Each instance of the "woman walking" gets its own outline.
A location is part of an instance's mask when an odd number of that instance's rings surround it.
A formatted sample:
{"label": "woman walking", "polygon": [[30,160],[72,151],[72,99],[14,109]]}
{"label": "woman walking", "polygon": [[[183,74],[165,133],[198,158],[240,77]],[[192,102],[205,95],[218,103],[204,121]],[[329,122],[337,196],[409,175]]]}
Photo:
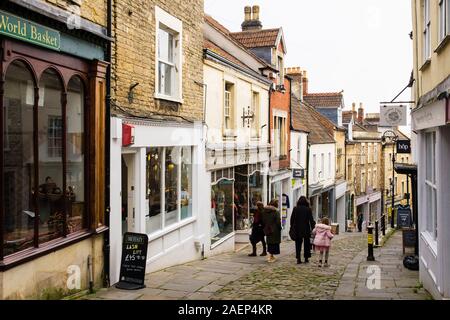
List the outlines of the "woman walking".
{"label": "woman walking", "polygon": [[278,209],[278,200],[272,200],[269,205],[264,208],[263,218],[264,228],[264,232],[266,236],[267,245],[269,254],[268,262],[272,262],[276,261],[275,256],[280,254],[281,232],[281,218]]}
{"label": "woman walking", "polygon": [[252,231],[250,237],[250,241],[252,245],[252,253],[248,255],[251,257],[257,256],[257,243],[261,242],[263,247],[263,251],[261,256],[266,256],[267,254],[266,244],[264,230],[264,226],[262,218],[264,210],[264,204],[258,201],[256,204],[257,209],[256,210],[253,217]]}
{"label": "woman walking", "polygon": [[298,199],[297,206],[293,210],[290,222],[293,229],[293,233],[295,241],[296,253],[297,264],[301,264],[301,248],[304,243],[304,258],[305,263],[308,263],[311,256],[311,242],[310,244],[311,232],[315,226],[315,222],[312,215],[312,211],[309,205],[307,198],[303,196]]}

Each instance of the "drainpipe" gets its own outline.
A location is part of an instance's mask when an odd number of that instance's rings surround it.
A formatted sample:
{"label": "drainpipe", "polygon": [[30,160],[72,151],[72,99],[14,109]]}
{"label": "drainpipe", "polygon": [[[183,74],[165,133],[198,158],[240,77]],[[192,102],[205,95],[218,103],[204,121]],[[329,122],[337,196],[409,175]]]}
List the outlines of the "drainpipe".
{"label": "drainpipe", "polygon": [[307,136],[307,153],[306,170],[306,174],[307,172],[306,179],[306,198],[310,198],[308,197],[309,193],[309,184],[310,170],[309,166],[310,162],[310,150],[311,146],[308,140],[309,140],[309,133]]}
{"label": "drainpipe", "polygon": [[[104,255],[104,272],[103,287],[110,287],[110,136],[111,106],[111,64],[110,64],[107,71],[106,80],[106,101],[105,124],[105,223],[107,230],[104,234],[104,247],[103,251]],[[112,36],[112,0],[107,0],[107,35],[110,39]],[[111,41],[108,41],[106,51],[106,62],[111,63]]]}

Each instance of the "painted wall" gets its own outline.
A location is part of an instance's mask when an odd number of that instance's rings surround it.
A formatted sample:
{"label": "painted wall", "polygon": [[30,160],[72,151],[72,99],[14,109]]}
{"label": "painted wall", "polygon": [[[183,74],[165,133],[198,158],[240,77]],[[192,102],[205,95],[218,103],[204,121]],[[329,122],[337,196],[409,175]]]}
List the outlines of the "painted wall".
{"label": "painted wall", "polygon": [[[15,300],[20,299],[60,299],[65,295],[88,289],[89,285],[88,272],[88,256],[91,255],[93,259],[93,266],[94,284],[95,288],[101,288],[103,283],[103,235],[98,235],[88,239],[84,240],[63,249],[58,250],[46,255],[15,267],[4,272],[0,272],[0,300],[9,299]],[[81,289],[71,291],[67,285],[70,276],[74,274],[75,269],[79,270]],[[72,266],[73,269],[68,269]]]}
{"label": "painted wall", "polygon": [[[335,181],[335,152],[336,148],[334,143],[332,144],[317,144],[311,145],[309,163],[309,168],[310,174],[309,185],[314,184],[321,183],[325,187],[332,185]],[[319,173],[321,170],[321,154],[324,154],[324,171],[319,177]],[[314,155],[316,155],[316,173],[314,176],[313,167],[313,163]],[[331,156],[331,163],[328,162],[328,154],[332,155]]]}

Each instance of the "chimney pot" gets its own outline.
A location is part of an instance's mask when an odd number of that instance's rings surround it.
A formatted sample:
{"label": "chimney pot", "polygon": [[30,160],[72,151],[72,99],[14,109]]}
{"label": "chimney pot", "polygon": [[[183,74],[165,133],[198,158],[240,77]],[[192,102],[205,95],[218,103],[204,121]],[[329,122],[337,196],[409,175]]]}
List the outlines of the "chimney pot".
{"label": "chimney pot", "polygon": [[258,5],[254,5],[252,9],[252,15],[253,13],[252,20],[259,21],[260,17],[259,18],[260,12],[260,7]]}
{"label": "chimney pot", "polygon": [[245,19],[245,21],[250,21],[252,18],[252,8],[250,6],[246,6],[244,9]]}

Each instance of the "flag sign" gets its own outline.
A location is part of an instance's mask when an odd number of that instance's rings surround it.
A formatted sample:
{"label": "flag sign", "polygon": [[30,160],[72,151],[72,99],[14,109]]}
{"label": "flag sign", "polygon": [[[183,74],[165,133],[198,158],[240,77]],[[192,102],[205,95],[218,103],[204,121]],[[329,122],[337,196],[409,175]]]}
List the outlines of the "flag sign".
{"label": "flag sign", "polygon": [[380,108],[380,126],[385,127],[407,126],[407,105],[382,105]]}

